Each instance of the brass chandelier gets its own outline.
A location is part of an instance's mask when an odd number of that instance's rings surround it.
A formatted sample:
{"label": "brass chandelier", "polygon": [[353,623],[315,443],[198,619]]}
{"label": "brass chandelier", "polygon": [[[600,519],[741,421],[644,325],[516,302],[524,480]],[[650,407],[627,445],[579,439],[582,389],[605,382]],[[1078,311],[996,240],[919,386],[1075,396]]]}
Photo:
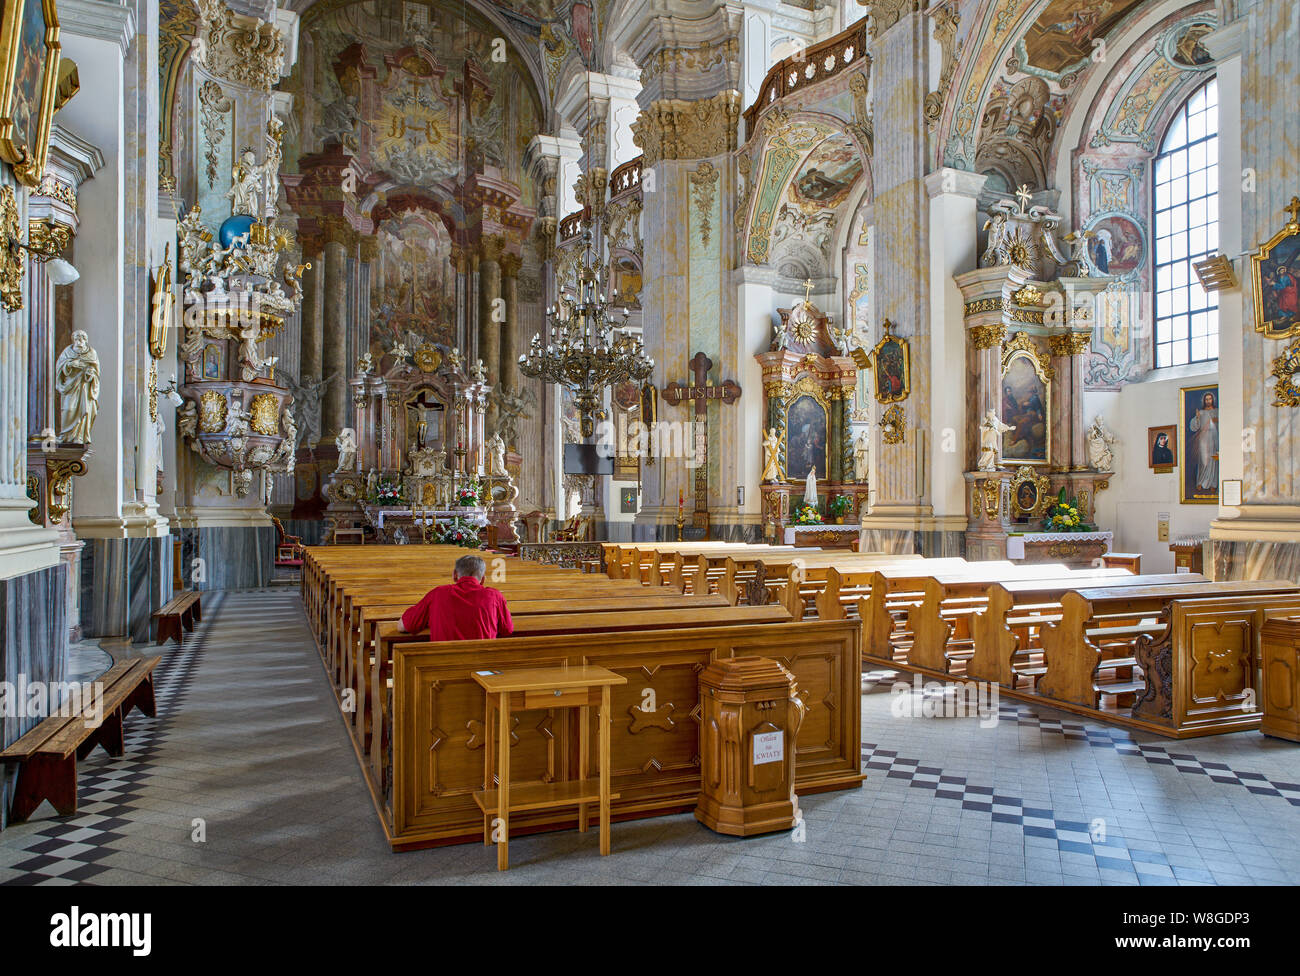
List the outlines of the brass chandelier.
{"label": "brass chandelier", "polygon": [[577,294],[562,290],[558,302],[546,310],[551,325],[545,343],[540,335],[533,335],[527,354],[519,357],[519,368],[525,375],[561,385],[573,391],[579,413],[581,434],[584,439],[593,436],[595,419],[603,413],[602,396],[606,388],[627,381],[645,381],[654,369],[654,361],[646,355],[640,339],[614,326],[613,318],[620,310],[625,323],[629,313],[627,307],[617,309],[606,300],[606,273],[595,259],[589,218],[584,218],[583,257],[577,271]]}

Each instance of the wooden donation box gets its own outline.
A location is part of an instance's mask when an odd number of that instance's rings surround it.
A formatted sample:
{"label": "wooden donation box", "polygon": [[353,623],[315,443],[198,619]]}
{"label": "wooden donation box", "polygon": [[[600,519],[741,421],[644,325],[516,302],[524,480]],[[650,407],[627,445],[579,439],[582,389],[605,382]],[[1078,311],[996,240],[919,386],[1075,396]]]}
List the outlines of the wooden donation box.
{"label": "wooden donation box", "polygon": [[1270,618],[1262,628],[1263,713],[1261,721],[1261,731],[1268,735],[1300,742],[1300,616],[1285,616]]}
{"label": "wooden donation box", "polygon": [[795,694],[796,678],[776,661],[760,657],[737,657],[710,664],[700,675],[701,725],[701,790],[695,813],[698,820],[714,831],[738,837],[793,829],[795,821],[795,742],[805,708]]}

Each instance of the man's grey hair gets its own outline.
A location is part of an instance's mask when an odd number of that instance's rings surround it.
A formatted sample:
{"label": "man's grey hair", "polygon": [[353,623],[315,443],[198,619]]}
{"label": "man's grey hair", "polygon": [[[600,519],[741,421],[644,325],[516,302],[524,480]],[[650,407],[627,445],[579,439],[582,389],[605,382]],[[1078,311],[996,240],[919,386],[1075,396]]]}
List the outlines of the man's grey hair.
{"label": "man's grey hair", "polygon": [[462,577],[472,576],[482,582],[486,572],[486,563],[479,555],[468,554],[459,558],[454,565],[454,578],[458,579]]}

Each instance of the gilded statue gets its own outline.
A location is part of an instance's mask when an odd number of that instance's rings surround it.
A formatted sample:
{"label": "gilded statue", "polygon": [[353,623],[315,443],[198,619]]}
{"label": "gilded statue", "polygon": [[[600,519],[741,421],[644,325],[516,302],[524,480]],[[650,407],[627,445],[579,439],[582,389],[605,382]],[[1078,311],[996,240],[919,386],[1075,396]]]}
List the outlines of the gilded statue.
{"label": "gilded statue", "polygon": [[61,416],[60,439],[82,444],[91,444],[91,433],[97,414],[100,389],[100,364],[96,352],[91,348],[86,331],[78,330],[72,334],[71,344],[58,356],[55,373],[55,388],[60,396]]}

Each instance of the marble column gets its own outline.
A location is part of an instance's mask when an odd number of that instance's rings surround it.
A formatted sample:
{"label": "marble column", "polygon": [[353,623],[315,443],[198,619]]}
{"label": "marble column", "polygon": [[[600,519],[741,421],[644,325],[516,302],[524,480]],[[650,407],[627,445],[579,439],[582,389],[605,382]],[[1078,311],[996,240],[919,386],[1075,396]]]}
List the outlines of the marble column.
{"label": "marble column", "polygon": [[347,303],[348,247],[346,241],[350,232],[340,228],[331,228],[324,246],[323,321],[323,343],[322,368],[324,375],[329,381],[322,398],[321,437],[322,442],[331,441],[346,425],[349,373],[347,361],[347,332],[348,314]]}
{"label": "marble column", "polygon": [[[501,381],[501,340],[502,326],[506,317],[500,301],[502,297],[502,261],[504,242],[500,236],[490,235],[483,239],[480,246],[479,358],[484,362],[488,383],[494,391],[498,389]],[[488,407],[487,420],[487,430],[495,432],[497,421],[497,406],[493,403]]]}
{"label": "marble column", "polygon": [[313,266],[303,272],[303,299],[300,315],[300,365],[298,383],[304,386],[319,382],[323,377],[324,329],[324,260],[319,243],[304,241],[304,260]]}
{"label": "marble column", "polygon": [[519,347],[519,326],[518,275],[522,262],[519,256],[508,254],[501,259],[502,295],[505,301],[505,321],[502,328],[500,346],[501,389],[517,395],[521,385],[521,376],[518,366]]}

